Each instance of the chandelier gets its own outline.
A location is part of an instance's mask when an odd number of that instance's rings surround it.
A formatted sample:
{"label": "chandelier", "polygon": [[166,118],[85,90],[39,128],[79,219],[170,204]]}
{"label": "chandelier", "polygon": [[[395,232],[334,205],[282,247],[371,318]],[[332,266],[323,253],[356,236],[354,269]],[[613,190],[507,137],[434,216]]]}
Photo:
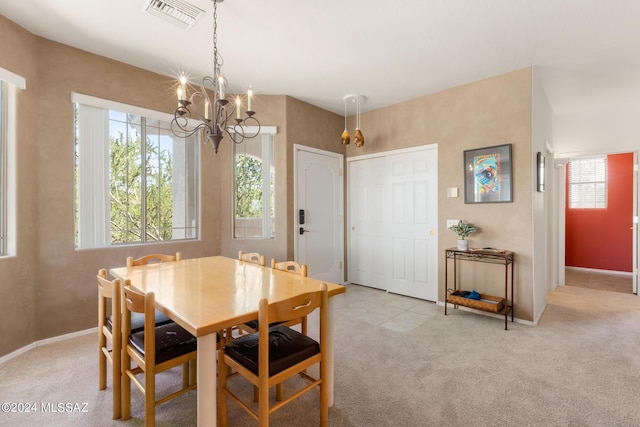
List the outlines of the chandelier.
{"label": "chandelier", "polygon": [[[205,76],[200,85],[200,90],[195,90],[189,97],[187,91],[187,78],[184,74],[180,76],[177,92],[178,106],[174,112],[174,117],[171,122],[171,132],[178,137],[189,137],[198,132],[202,132],[204,143],[210,141],[216,154],[225,132],[234,143],[239,144],[243,142],[245,138],[255,138],[260,132],[260,122],[254,117],[255,113],[252,109],[252,102],[253,92],[251,86],[246,90],[247,107],[243,116],[242,111],[242,100],[238,94],[232,104],[226,98],[227,80],[220,70],[224,62],[217,49],[217,4],[225,0],[210,0],[214,3],[213,12],[213,76]],[[191,119],[195,119],[198,123],[195,127]],[[255,130],[249,126],[258,127]]]}
{"label": "chandelier", "polygon": [[360,129],[360,104],[366,100],[366,97],[362,95],[345,95],[343,99],[345,107],[345,128],[343,132],[341,137],[341,141],[343,145],[349,145],[351,140],[349,132],[347,130],[347,103],[352,102],[356,104],[356,126],[353,137],[354,143],[358,149],[364,145],[364,137]]}

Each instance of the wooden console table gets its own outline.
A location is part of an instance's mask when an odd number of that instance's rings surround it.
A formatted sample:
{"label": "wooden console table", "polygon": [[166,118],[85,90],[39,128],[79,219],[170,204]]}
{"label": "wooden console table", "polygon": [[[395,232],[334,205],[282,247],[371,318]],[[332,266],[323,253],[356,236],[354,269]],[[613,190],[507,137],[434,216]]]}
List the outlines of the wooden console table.
{"label": "wooden console table", "polygon": [[[453,260],[453,291],[458,290],[457,279],[457,260],[504,265],[504,308],[495,314],[504,315],[505,325],[505,330],[508,330],[508,314],[511,313],[511,321],[514,322],[514,309],[513,305],[514,295],[514,274],[513,269],[514,257],[514,253],[510,251],[501,251],[490,249],[478,249],[460,250],[456,248],[445,249],[445,316],[447,313],[447,303],[449,302],[448,281],[449,283],[448,270],[449,260]],[[476,309],[489,312],[489,310],[484,310],[474,307]],[[454,308],[461,304],[454,304]]]}

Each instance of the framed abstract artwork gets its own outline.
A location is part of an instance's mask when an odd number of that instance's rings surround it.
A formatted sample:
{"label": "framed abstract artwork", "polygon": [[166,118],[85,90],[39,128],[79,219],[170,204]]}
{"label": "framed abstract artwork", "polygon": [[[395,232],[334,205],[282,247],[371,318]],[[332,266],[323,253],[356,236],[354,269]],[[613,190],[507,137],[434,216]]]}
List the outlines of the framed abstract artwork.
{"label": "framed abstract artwork", "polygon": [[512,188],[512,144],[500,145],[464,151],[465,199],[465,203],[497,203],[513,201]]}

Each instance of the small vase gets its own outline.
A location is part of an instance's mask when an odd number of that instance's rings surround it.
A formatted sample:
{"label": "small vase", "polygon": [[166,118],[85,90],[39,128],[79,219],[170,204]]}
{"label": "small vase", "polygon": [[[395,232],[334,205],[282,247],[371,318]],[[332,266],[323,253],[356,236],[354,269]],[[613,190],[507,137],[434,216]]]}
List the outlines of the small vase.
{"label": "small vase", "polygon": [[457,248],[460,250],[468,250],[468,241],[463,239],[457,241]]}

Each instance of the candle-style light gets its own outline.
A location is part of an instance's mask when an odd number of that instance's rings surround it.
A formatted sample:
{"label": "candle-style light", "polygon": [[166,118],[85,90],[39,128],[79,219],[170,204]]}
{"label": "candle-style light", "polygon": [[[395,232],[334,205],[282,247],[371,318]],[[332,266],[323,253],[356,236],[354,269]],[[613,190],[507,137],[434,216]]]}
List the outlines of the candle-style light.
{"label": "candle-style light", "polygon": [[[188,137],[193,135],[197,132],[202,132],[205,137],[204,142],[211,141],[216,154],[225,132],[233,142],[239,144],[246,138],[255,138],[260,132],[260,125],[252,108],[253,91],[250,85],[247,91],[247,108],[244,119],[241,110],[241,99],[237,95],[235,103],[229,103],[226,97],[227,80],[221,72],[222,59],[218,52],[217,43],[217,3],[224,0],[210,0],[214,3],[213,12],[213,22],[214,26],[213,39],[213,56],[214,70],[213,77],[205,75],[200,85],[200,90],[196,90],[189,96],[186,76],[180,76],[177,92],[178,106],[174,112],[174,117],[171,123],[171,129],[175,136]],[[249,126],[256,127],[255,132],[248,133],[247,129]],[[235,111],[235,119],[230,120]],[[201,122],[195,124],[191,119]]]}

